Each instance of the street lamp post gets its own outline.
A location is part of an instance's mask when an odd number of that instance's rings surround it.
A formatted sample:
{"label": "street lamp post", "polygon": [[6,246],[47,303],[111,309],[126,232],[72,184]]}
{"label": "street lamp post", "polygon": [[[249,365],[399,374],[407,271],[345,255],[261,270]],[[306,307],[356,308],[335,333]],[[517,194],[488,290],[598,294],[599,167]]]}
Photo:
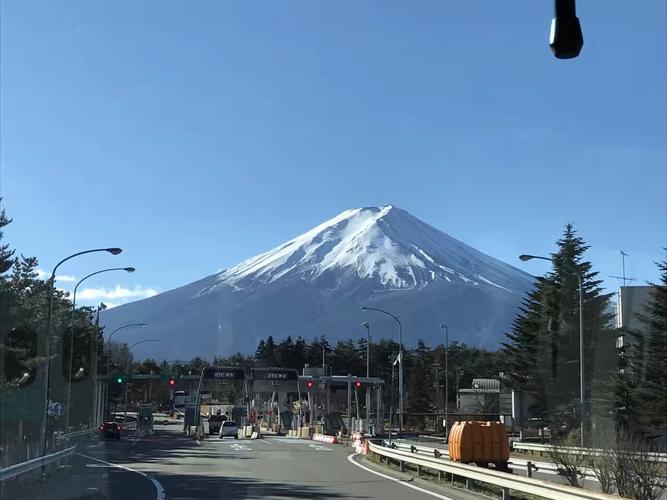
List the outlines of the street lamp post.
{"label": "street lamp post", "polygon": [[[585,420],[586,412],[584,382],[584,322],[584,304],[583,281],[581,273],[577,267],[566,262],[563,262],[563,265],[568,268],[576,275],[578,282],[579,308],[579,379],[580,405],[580,445],[584,448],[585,438]],[[520,260],[525,262],[534,259],[544,260],[554,262],[553,258],[523,254],[519,256]]]}
{"label": "street lamp post", "polygon": [[[122,248],[113,247],[107,248],[91,249],[75,253],[63,259],[56,264],[49,279],[49,301],[47,319],[46,342],[45,350],[44,399],[44,412],[42,424],[41,435],[43,446],[43,455],[47,455],[48,447],[47,425],[49,413],[49,393],[50,371],[51,344],[52,332],[53,296],[56,272],[59,267],[65,262],[73,258],[86,254],[100,252],[107,252],[113,255],[117,255],[122,252]],[[42,468],[42,475],[44,472],[44,468]]]}
{"label": "street lamp post", "polygon": [[[367,342],[366,349],[366,378],[369,379],[370,377],[370,326],[368,322],[365,322],[360,325],[366,329]],[[370,385],[367,380],[365,394],[366,414],[367,426],[370,419],[370,401],[371,397],[370,390]]]}
{"label": "street lamp post", "polygon": [[445,397],[444,401],[445,411],[445,442],[449,441],[448,440],[448,324],[439,324],[440,328],[444,329],[445,333]]}
{"label": "street lamp post", "polygon": [[[70,337],[69,354],[68,384],[67,389],[66,412],[66,432],[69,431],[70,417],[71,413],[70,410],[72,383],[72,375],[74,352],[74,329],[76,306],[76,297],[79,286],[90,277],[100,274],[113,271],[125,271],[130,273],[135,271],[135,268],[131,267],[117,267],[113,268],[107,268],[90,274],[78,281],[73,291]],[[99,318],[99,310],[98,312],[98,320]]]}
{"label": "street lamp post", "polygon": [[[107,339],[106,343],[110,346],[110,342],[114,334],[119,331],[126,328],[137,326],[137,327],[146,328],[148,324],[144,323],[131,323],[129,324],[123,325],[117,328],[113,331],[111,333]],[[110,367],[110,351],[107,360],[107,375],[109,375]]]}
{"label": "street lamp post", "polygon": [[[138,345],[143,343],[150,342],[160,342],[160,339],[147,339],[145,340],[141,340],[135,343],[127,349],[126,358],[126,371],[129,379],[130,365],[130,353],[133,348]],[[128,379],[125,380],[124,403],[124,422],[128,421],[127,420],[127,408],[128,386]]]}
{"label": "street lamp post", "polygon": [[402,326],[400,320],[393,314],[387,311],[381,309],[370,307],[361,307],[361,311],[375,311],[389,316],[398,323],[399,331],[399,354],[398,352],[399,367],[399,432],[403,431],[404,408],[403,389],[403,363]]}

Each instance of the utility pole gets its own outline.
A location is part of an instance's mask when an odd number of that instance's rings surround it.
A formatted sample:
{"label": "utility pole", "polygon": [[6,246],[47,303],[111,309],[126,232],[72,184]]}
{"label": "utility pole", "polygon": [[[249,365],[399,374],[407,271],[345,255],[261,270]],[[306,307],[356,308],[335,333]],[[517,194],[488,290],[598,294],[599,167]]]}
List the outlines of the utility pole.
{"label": "utility pole", "polygon": [[[440,324],[440,328],[443,328],[445,332],[445,427],[445,441],[448,442],[448,324]],[[457,401],[458,399],[458,388],[457,390]]]}
{"label": "utility pole", "polygon": [[[369,379],[370,377],[370,326],[368,322],[365,322],[361,324],[366,330],[367,337],[366,354],[366,378]],[[365,393],[366,417],[366,425],[368,425],[370,418],[370,400],[371,402],[370,385],[367,379]]]}

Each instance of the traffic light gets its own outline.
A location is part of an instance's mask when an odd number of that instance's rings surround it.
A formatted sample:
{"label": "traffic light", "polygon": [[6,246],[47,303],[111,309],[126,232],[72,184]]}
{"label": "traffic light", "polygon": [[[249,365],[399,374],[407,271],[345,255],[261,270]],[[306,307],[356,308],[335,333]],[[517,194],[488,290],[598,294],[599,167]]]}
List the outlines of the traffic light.
{"label": "traffic light", "polygon": [[176,383],[176,381],[173,377],[169,379],[169,384],[170,386],[174,386]]}
{"label": "traffic light", "polygon": [[355,388],[357,389],[361,388],[362,384],[360,380],[359,382],[358,379],[355,383]]}
{"label": "traffic light", "polygon": [[125,379],[123,375],[118,375],[116,378],[116,382],[119,384],[121,384],[123,383]]}
{"label": "traffic light", "polygon": [[309,389],[313,388],[314,384],[312,380],[308,380],[307,383],[307,388]]}

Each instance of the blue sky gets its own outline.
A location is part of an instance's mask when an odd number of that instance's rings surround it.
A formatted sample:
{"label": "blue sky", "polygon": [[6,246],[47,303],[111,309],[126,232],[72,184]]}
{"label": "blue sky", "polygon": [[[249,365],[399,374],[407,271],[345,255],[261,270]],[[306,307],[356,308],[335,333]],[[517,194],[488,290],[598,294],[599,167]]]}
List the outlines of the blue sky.
{"label": "blue sky", "polygon": [[108,274],[91,281],[84,301],[120,303],[185,284],[271,248],[348,208],[392,203],[486,253],[538,275],[547,268],[540,263],[520,263],[515,257],[522,252],[549,254],[566,223],[571,221],[591,246],[588,256],[602,276],[621,274],[620,249],[627,251],[627,276],[656,280],[655,260],[663,259],[667,236],[666,7],[664,0],[577,2],[586,44],[576,60],[557,61],[546,46],[553,2],[530,0],[503,2],[290,1],[286,2],[52,1],[9,0],[1,3],[1,192],[6,210],[14,219],[5,236],[18,251],[39,257],[45,271],[67,254],[90,247],[116,245],[126,249],[122,256],[92,255],[66,264],[61,273],[76,278],[103,267],[129,264],[139,269],[132,275]]}

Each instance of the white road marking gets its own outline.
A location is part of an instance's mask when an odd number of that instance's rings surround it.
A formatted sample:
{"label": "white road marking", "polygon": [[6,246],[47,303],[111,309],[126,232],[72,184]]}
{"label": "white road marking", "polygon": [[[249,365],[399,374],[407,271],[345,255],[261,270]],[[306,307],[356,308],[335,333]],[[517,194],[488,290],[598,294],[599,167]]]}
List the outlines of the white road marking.
{"label": "white road marking", "polygon": [[237,443],[230,445],[230,448],[232,448],[239,451],[252,451],[252,449],[245,445],[241,444],[235,444]]}
{"label": "white road marking", "polygon": [[269,441],[265,439],[260,439],[261,441],[273,446],[274,444]]}
{"label": "white road marking", "polygon": [[100,459],[80,453],[76,454],[88,459],[100,462],[104,464],[131,472],[136,473],[150,480],[153,484],[156,489],[156,500],[165,500],[165,492],[164,488],[161,483],[147,474],[141,471],[133,469],[129,467],[113,463]]}
{"label": "white road marking", "polygon": [[401,480],[378,472],[359,463],[353,458],[360,454],[355,453],[348,456],[348,461],[366,471],[373,474],[394,482],[396,482],[404,486],[415,490],[433,497],[438,498],[442,500],[453,500],[452,498],[428,490]]}
{"label": "white road marking", "polygon": [[324,446],[315,444],[311,444],[308,446],[318,451],[332,451],[331,448]]}

